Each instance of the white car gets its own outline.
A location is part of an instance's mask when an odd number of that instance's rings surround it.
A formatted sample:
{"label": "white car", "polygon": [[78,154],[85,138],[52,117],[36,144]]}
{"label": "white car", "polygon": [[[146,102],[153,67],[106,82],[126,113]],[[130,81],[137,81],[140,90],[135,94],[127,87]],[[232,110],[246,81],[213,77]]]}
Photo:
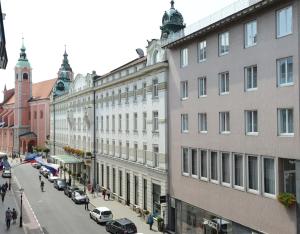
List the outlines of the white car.
{"label": "white car", "polygon": [[98,223],[105,223],[113,220],[113,215],[111,211],[111,210],[106,207],[98,207],[90,211],[90,218],[95,220]]}
{"label": "white car", "polygon": [[4,169],[3,174],[2,172],[2,177],[5,178],[11,178],[11,171],[7,169]]}
{"label": "white car", "polygon": [[58,176],[54,176],[51,172],[48,177],[48,181],[50,182],[54,182],[55,179],[59,179],[59,177]]}

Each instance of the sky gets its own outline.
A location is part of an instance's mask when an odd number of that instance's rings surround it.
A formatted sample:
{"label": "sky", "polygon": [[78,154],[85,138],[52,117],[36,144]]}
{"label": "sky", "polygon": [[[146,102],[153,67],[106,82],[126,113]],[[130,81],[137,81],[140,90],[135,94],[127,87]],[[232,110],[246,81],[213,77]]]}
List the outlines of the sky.
{"label": "sky", "polygon": [[[3,99],[2,91],[6,83],[7,89],[14,88],[14,68],[18,60],[23,36],[28,58],[32,68],[32,83],[55,78],[62,62],[65,45],[69,57],[69,62],[75,75],[79,73],[84,74],[91,73],[94,69],[100,76],[138,57],[135,48],[141,48],[146,52],[147,41],[156,38],[160,38],[160,29],[163,13],[170,8],[170,0],[131,0],[125,1],[117,0],[1,0],[2,12],[6,14],[4,22],[8,63],[6,70],[0,69],[0,100]],[[175,0],[175,7],[183,16],[186,26],[190,25],[236,1],[237,0]]]}

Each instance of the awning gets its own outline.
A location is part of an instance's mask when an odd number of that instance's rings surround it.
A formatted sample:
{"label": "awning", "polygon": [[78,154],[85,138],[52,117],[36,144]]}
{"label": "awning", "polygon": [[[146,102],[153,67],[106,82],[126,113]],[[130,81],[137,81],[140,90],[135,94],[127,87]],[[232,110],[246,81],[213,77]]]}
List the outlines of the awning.
{"label": "awning", "polygon": [[64,164],[69,164],[82,163],[83,161],[83,159],[79,159],[73,156],[69,155],[51,155],[53,156],[49,156],[52,158],[58,160],[58,161],[63,163]]}

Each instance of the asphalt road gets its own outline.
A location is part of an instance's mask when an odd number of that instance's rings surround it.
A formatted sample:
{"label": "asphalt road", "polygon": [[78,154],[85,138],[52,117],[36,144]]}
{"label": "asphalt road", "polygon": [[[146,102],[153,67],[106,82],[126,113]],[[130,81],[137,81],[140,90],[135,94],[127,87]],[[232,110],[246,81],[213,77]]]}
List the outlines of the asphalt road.
{"label": "asphalt road", "polygon": [[89,218],[89,212],[84,209],[84,205],[77,205],[61,191],[56,190],[48,180],[42,176],[42,178],[45,182],[45,192],[41,192],[39,178],[38,180],[39,171],[31,166],[30,164],[24,164],[13,169],[13,172],[21,186],[24,188],[24,192],[42,229],[45,234],[96,234],[107,233],[104,226],[98,224]]}

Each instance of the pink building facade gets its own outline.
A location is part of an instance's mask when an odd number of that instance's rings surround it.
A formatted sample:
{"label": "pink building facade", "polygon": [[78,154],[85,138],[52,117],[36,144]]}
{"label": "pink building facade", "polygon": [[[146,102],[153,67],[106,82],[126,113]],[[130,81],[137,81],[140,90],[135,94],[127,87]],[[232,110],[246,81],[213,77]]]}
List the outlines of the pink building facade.
{"label": "pink building facade", "polygon": [[39,146],[45,146],[50,133],[49,124],[49,113],[50,93],[57,79],[46,80],[38,83],[32,84],[32,69],[26,55],[26,50],[23,44],[22,46],[20,56],[15,67],[15,88],[10,90],[4,89],[4,96],[3,101],[0,106],[0,151],[10,153],[15,152],[19,152],[22,154],[32,151],[32,147]]}

